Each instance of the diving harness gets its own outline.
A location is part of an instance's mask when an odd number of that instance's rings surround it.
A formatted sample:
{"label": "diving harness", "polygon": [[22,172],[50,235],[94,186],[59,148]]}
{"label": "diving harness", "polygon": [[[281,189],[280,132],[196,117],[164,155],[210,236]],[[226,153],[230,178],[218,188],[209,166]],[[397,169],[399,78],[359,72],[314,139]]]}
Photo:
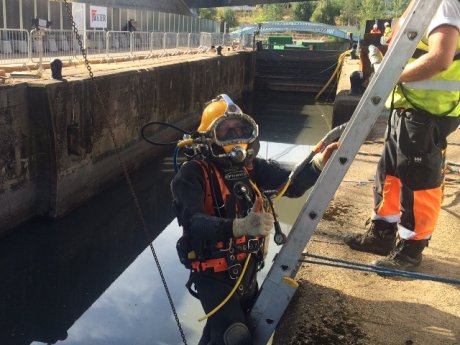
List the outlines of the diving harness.
{"label": "diving harness", "polygon": [[[254,120],[248,115],[244,114],[238,106],[226,95],[219,95],[214,101],[224,101],[227,107],[223,115],[214,120],[206,131],[187,131],[171,124],[156,121],[148,123],[141,130],[142,138],[153,145],[176,145],[173,155],[173,163],[175,174],[179,171],[180,165],[186,162],[195,161],[202,167],[208,189],[213,200],[205,205],[207,213],[211,215],[222,216],[224,201],[231,193],[241,202],[247,202],[250,209],[256,197],[261,204],[261,211],[273,213],[275,234],[273,239],[278,246],[286,242],[286,236],[282,231],[274,209],[273,202],[284,195],[290,184],[300,172],[312,159],[314,155],[322,151],[325,147],[339,138],[345,128],[346,123],[330,131],[315,147],[308,157],[295,167],[285,182],[275,190],[260,190],[250,177],[250,171],[252,167],[252,161],[257,154],[258,146],[258,127]],[[258,255],[259,269],[263,267],[264,254],[268,247],[268,240],[244,237],[237,239],[231,238],[227,245],[221,242],[214,244],[216,252],[220,253],[220,257],[203,261],[199,260],[202,254],[199,247],[191,245],[185,233],[178,241],[177,249],[180,260],[187,268],[199,272],[209,269],[219,272],[228,271],[231,278],[236,280],[234,287],[226,298],[210,312],[198,321],[202,321],[214,314],[226,303],[237,290],[241,283],[252,255]],[[155,125],[171,127],[183,133],[183,139],[176,142],[167,143],[154,141],[148,137],[146,132],[148,128]],[[228,159],[235,165],[242,168],[226,170],[224,178],[212,163]],[[185,157],[182,163],[178,165],[178,158],[181,151]],[[230,185],[224,182],[233,179],[237,181]],[[190,293],[194,293],[188,285]]]}

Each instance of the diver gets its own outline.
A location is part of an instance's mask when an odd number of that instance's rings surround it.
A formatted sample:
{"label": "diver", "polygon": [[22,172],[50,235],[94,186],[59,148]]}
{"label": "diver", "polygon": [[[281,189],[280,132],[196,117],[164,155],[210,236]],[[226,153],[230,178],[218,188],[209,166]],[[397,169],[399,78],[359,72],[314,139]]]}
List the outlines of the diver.
{"label": "diver", "polygon": [[294,173],[283,168],[275,161],[256,157],[259,149],[259,132],[257,123],[246,114],[225,93],[210,101],[204,109],[195,139],[188,139],[188,160],[180,168],[171,183],[174,210],[183,233],[177,244],[177,250],[181,261],[191,272],[187,287],[191,293],[200,300],[207,319],[199,345],[253,345],[250,322],[248,318],[250,309],[255,301],[258,290],[256,275],[263,265],[268,248],[269,234],[274,226],[277,233],[281,232],[271,200],[282,195],[292,198],[302,196],[316,181],[329,157],[338,146],[337,142],[326,145],[318,152],[299,164]]}

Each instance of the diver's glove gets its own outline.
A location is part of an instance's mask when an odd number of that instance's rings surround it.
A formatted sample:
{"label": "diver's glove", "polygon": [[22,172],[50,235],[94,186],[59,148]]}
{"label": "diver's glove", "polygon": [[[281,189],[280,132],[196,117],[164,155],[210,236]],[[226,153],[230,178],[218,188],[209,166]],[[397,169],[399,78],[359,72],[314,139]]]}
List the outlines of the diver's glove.
{"label": "diver's glove", "polygon": [[333,143],[329,144],[324,150],[314,156],[312,160],[313,165],[320,171],[322,171],[328,160],[332,154],[334,150],[338,149],[339,145],[337,141]]}
{"label": "diver's glove", "polygon": [[270,231],[273,227],[274,223],[274,219],[272,214],[264,212],[258,212],[261,205],[261,201],[257,198],[250,212],[243,218],[238,218],[234,219],[233,224],[233,234],[235,238],[240,237],[244,235],[255,236],[265,236],[269,235]]}

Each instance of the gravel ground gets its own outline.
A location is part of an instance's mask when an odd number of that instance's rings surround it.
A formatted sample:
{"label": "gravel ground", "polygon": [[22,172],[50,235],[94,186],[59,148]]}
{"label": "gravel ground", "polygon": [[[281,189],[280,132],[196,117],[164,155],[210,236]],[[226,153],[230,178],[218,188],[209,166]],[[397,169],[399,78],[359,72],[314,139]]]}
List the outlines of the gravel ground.
{"label": "gravel ground", "polygon": [[[273,345],[303,345],[310,344],[333,345],[341,344],[400,345],[460,345],[460,287],[456,285],[416,279],[383,277],[376,274],[320,265],[304,264],[298,273],[299,289],[278,327],[273,340]],[[372,181],[379,158],[365,153],[380,154],[382,147],[382,135],[385,124],[382,120],[376,126],[371,140],[365,143],[357,156],[313,236],[306,248],[306,252],[323,256],[343,259],[366,264],[377,258],[376,255],[353,251],[343,244],[343,235],[352,232],[365,232],[364,224],[372,209]],[[445,196],[436,230],[428,248],[424,252],[424,258],[418,272],[460,280],[460,184],[450,182],[445,185]],[[456,130],[448,139],[451,143],[446,154],[449,161],[460,162],[460,130]],[[460,172],[448,172],[447,179],[460,179]]]}

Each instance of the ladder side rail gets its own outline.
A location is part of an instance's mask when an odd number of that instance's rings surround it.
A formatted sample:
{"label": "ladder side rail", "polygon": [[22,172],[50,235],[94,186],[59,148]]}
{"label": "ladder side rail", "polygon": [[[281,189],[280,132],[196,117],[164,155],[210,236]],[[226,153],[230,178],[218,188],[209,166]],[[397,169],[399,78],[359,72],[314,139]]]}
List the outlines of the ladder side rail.
{"label": "ladder side rail", "polygon": [[295,288],[283,281],[284,277],[294,277],[299,267],[299,259],[304,249],[353,160],[382,110],[385,102],[397,81],[405,65],[414,52],[419,41],[442,0],[416,0],[406,20],[402,24],[381,65],[368,86],[350,120],[340,141],[340,147],[332,156],[311,192],[291,230],[286,242],[275,259],[262,285],[254,306],[251,311],[251,317],[254,327],[254,345],[266,345],[269,339],[295,292]]}

